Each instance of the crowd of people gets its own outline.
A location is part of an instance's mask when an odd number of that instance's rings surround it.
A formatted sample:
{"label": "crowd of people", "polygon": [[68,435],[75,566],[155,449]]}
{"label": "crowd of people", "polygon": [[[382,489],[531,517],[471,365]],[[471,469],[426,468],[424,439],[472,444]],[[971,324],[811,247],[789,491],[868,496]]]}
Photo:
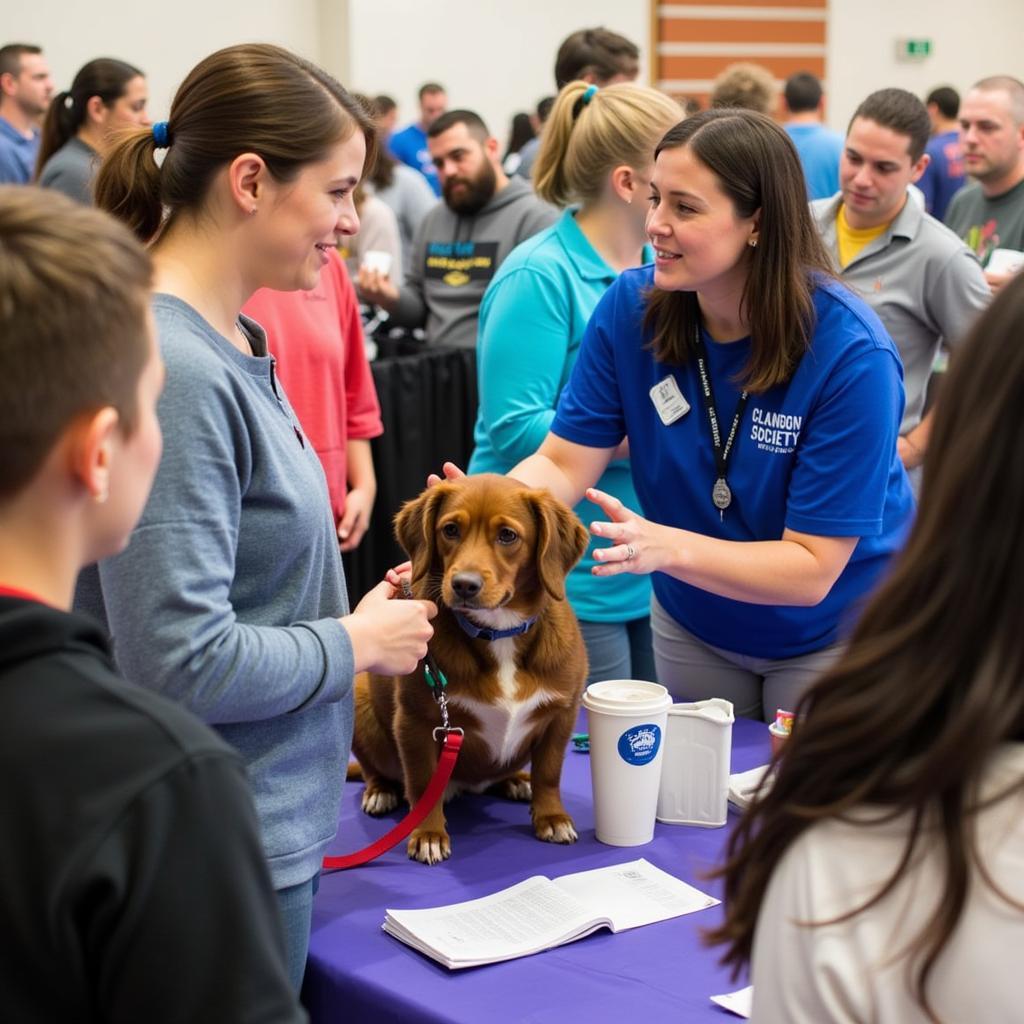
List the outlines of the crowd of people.
{"label": "crowd of people", "polygon": [[751,719],[793,708],[797,723],[772,776],[729,840],[724,923],[711,936],[736,968],[752,964],[756,1021],[966,1020],[1014,1018],[1013,952],[1023,937],[1024,645],[1020,638],[1024,478],[1015,465],[1024,375],[1024,83],[1005,74],[919,96],[886,86],[865,95],[842,136],[824,127],[822,83],[806,71],[778,83],[757,64],[727,68],[704,109],[636,82],[640,52],[631,41],[600,27],[572,33],[556,53],[553,94],[517,120],[504,147],[475,110],[451,107],[439,81],[422,85],[416,122],[399,129],[394,99],[356,95],[312,63],[271,44],[232,45],[205,58],[184,77],[164,120],[150,121],[145,72],[121,59],[92,59],[57,93],[43,50],[27,43],[0,46],[0,342],[5,364],[0,440],[0,803],[7,829],[0,901],[9,909],[14,953],[0,961],[0,1002],[19,1020],[305,1019],[298,1002],[322,855],[336,829],[356,673],[409,674],[428,652],[434,604],[402,599],[393,573],[350,605],[340,556],[364,540],[377,496],[372,440],[387,429],[375,394],[363,324],[382,322],[425,345],[476,350],[480,402],[468,471],[505,473],[573,505],[593,540],[566,587],[586,640],[591,679],[657,679],[680,701],[722,696]]}

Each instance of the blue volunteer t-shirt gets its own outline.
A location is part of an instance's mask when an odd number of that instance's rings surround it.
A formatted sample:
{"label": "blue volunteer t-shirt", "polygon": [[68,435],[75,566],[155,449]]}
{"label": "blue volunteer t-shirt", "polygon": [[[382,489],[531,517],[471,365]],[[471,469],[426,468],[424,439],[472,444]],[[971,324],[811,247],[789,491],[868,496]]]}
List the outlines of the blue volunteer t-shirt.
{"label": "blue volunteer t-shirt", "polygon": [[441,196],[442,190],[438,174],[429,150],[427,133],[417,124],[412,124],[389,137],[388,148],[394,157],[422,174],[437,196]]}
{"label": "blue volunteer t-shirt", "polygon": [[[551,428],[555,434],[577,444],[607,448],[629,435],[632,473],[641,505],[651,521],[731,541],[779,540],[786,528],[813,535],[860,538],[849,562],[826,598],[815,607],[765,606],[722,598],[658,572],[653,575],[654,590],[663,607],[686,629],[710,645],[755,657],[787,658],[821,649],[834,642],[903,541],[913,513],[913,497],[895,446],[904,403],[901,365],[896,348],[874,312],[837,282],[824,281],[815,289],[816,328],[809,348],[789,383],[750,397],[727,467],[733,499],[722,520],[710,497],[718,473],[695,360],[676,367],[654,361],[642,324],[645,293],[653,284],[653,268],[646,267],[622,273],[597,306]],[[737,383],[750,354],[750,339],[720,345],[704,335],[719,422],[727,436],[742,388]],[[650,396],[651,388],[672,376],[691,409],[666,427]]]}

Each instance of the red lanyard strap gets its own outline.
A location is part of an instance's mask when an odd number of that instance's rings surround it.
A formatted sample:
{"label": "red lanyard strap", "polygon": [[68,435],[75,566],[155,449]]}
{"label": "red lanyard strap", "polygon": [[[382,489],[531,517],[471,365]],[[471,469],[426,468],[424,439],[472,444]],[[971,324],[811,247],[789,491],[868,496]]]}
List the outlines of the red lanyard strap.
{"label": "red lanyard strap", "polygon": [[405,817],[384,835],[363,849],[344,856],[328,856],[323,859],[323,872],[327,873],[363,865],[386,853],[408,836],[422,822],[441,799],[452,775],[463,739],[463,732],[460,728],[445,731],[444,744],[434,774],[420,798]]}

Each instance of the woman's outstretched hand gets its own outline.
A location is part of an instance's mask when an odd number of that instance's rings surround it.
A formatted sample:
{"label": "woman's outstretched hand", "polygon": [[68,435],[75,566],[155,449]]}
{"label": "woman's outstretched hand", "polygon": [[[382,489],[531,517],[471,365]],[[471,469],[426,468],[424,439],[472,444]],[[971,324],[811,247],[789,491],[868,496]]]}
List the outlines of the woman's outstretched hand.
{"label": "woman's outstretched hand", "polygon": [[610,521],[594,521],[589,528],[594,536],[612,541],[612,546],[594,549],[593,556],[599,564],[593,567],[592,573],[597,576],[614,576],[625,572],[643,574],[653,572],[668,564],[671,555],[667,528],[650,521],[629,509],[617,498],[594,488],[589,488],[586,493],[587,499],[597,504],[609,517]]}
{"label": "woman's outstretched hand", "polygon": [[[458,466],[451,462],[445,462],[443,465],[444,480],[456,480],[467,476]],[[427,488],[434,486],[442,481],[442,477],[436,474],[430,474],[427,479]]]}

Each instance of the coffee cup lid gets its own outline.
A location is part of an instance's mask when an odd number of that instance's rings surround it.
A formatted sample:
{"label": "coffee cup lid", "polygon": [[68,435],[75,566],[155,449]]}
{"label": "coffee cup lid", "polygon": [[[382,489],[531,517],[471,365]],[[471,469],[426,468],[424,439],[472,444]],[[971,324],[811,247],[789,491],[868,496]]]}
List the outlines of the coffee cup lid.
{"label": "coffee cup lid", "polygon": [[590,684],[584,694],[583,703],[586,708],[602,713],[620,715],[642,715],[662,712],[672,705],[672,700],[666,688],[660,684],[641,680],[606,680]]}

